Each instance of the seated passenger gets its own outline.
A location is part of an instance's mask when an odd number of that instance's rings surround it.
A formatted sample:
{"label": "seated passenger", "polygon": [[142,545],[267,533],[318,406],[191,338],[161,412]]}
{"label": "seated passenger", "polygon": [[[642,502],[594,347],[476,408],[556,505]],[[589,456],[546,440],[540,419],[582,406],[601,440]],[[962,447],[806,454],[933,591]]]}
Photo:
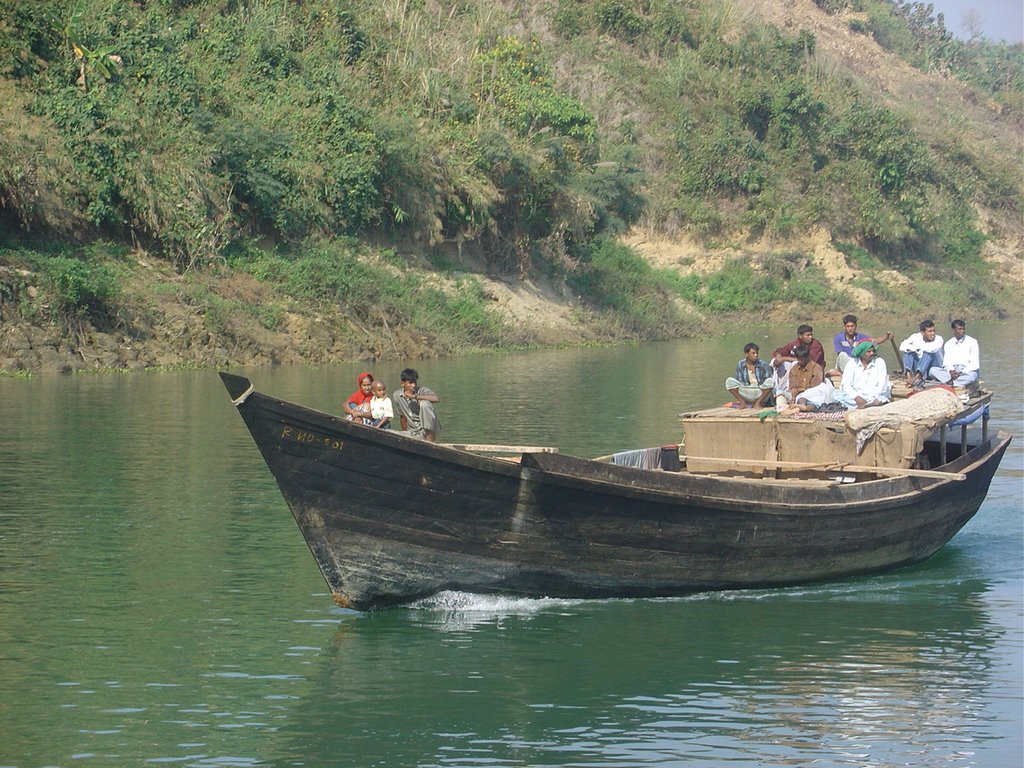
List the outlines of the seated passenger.
{"label": "seated passenger", "polygon": [[890,389],[885,361],[877,355],[875,343],[868,341],[862,341],[853,350],[854,359],[848,363],[843,373],[840,389],[834,398],[848,409],[864,408],[883,404],[890,401]]}
{"label": "seated passenger", "polygon": [[759,346],[754,343],[747,343],[744,348],[744,358],[737,363],[734,377],[727,377],[725,387],[733,395],[734,401],[731,405],[747,408],[758,408],[770,404],[772,393],[775,386],[771,367],[759,358]]}
{"label": "seated passenger", "polygon": [[782,389],[776,388],[776,407],[781,408],[794,401],[806,390],[819,385],[824,381],[824,372],[821,366],[810,358],[809,348],[802,344],[793,349],[793,354],[796,359],[796,363],[783,363],[787,368],[785,376],[782,381]]}
{"label": "seated passenger", "polygon": [[977,340],[966,334],[966,325],[962,319],[952,320],[953,338],[946,341],[943,350],[943,360],[941,366],[934,366],[929,369],[929,377],[945,384],[964,387],[976,381],[980,374],[980,348]]}
{"label": "seated passenger", "polygon": [[858,320],[855,315],[849,314],[843,317],[843,330],[833,338],[833,345],[836,356],[835,367],[840,372],[844,371],[846,365],[852,358],[853,348],[862,341],[871,341],[877,344],[881,344],[892,338],[892,332],[887,332],[883,337],[872,338],[857,330]]}
{"label": "seated passenger", "polygon": [[394,417],[393,403],[387,393],[386,384],[380,380],[375,380],[372,385],[373,396],[369,402],[370,420],[370,426],[385,429],[390,429],[390,419]]}
{"label": "seated passenger", "polygon": [[361,372],[357,378],[357,390],[349,396],[342,406],[343,412],[347,415],[347,419],[362,424],[368,423],[369,411],[369,402],[372,396],[372,385],[374,381],[373,375],[368,372]]}
{"label": "seated passenger", "polygon": [[407,368],[400,373],[401,389],[395,391],[392,398],[393,406],[399,418],[402,431],[413,437],[431,442],[435,442],[441,428],[440,420],[434,407],[441,400],[433,390],[418,384],[418,373],[415,369]]}
{"label": "seated passenger", "polygon": [[833,383],[826,377],[821,384],[805,390],[797,396],[794,402],[784,410],[779,413],[783,415],[791,415],[801,412],[812,412],[828,410],[845,410],[845,406],[835,401],[835,392]]}
{"label": "seated passenger", "polygon": [[825,357],[824,350],[820,342],[814,338],[813,329],[810,325],[799,325],[797,331],[798,335],[796,339],[774,350],[772,357],[772,365],[778,367],[784,362],[797,362],[793,352],[797,346],[804,345],[808,347],[811,359],[819,364],[824,371],[825,365]]}
{"label": "seated passenger", "polygon": [[928,319],[919,323],[919,332],[913,334],[900,344],[899,349],[903,356],[903,368],[906,375],[906,386],[911,387],[920,387],[932,367],[943,367],[943,338],[936,333],[935,325],[932,320]]}

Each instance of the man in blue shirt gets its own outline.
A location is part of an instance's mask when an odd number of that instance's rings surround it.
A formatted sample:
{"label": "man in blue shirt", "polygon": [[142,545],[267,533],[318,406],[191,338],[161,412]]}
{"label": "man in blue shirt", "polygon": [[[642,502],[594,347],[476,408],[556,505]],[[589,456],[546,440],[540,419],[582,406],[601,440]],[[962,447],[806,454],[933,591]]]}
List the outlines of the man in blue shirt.
{"label": "man in blue shirt", "polygon": [[843,373],[847,364],[853,357],[852,353],[855,346],[863,341],[870,341],[876,344],[881,344],[893,337],[891,332],[886,333],[882,338],[872,338],[857,330],[858,320],[855,315],[849,314],[843,317],[843,323],[844,329],[834,337],[833,342],[834,351],[836,355],[835,369]]}
{"label": "man in blue shirt", "polygon": [[759,408],[770,403],[774,387],[774,379],[771,367],[765,362],[759,359],[759,346],[754,343],[747,343],[744,348],[744,358],[737,362],[735,375],[726,379],[726,388],[733,396],[734,400],[730,407]]}

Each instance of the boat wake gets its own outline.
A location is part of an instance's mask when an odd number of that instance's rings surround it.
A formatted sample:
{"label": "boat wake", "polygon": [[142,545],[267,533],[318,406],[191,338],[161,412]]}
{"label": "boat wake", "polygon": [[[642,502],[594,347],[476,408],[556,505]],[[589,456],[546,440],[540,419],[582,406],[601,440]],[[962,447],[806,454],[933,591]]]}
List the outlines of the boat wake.
{"label": "boat wake", "polygon": [[477,615],[483,618],[506,615],[530,615],[547,610],[572,607],[587,602],[580,599],[544,598],[534,598],[479,594],[459,591],[445,591],[411,603],[407,607],[414,610],[442,611]]}
{"label": "boat wake", "polygon": [[935,578],[926,571],[922,573],[904,573],[903,578],[893,578],[891,574],[868,576],[846,582],[770,588],[766,589],[716,590],[677,596],[645,598],[605,598],[598,601],[594,600],[545,597],[535,598],[480,594],[458,591],[447,591],[407,604],[406,609],[463,616],[465,620],[473,622],[508,616],[529,616],[544,612],[574,609],[597,603],[645,601],[656,603],[683,603],[794,600],[818,599],[826,601],[901,601],[911,592],[923,590],[942,590],[953,586],[942,574]]}

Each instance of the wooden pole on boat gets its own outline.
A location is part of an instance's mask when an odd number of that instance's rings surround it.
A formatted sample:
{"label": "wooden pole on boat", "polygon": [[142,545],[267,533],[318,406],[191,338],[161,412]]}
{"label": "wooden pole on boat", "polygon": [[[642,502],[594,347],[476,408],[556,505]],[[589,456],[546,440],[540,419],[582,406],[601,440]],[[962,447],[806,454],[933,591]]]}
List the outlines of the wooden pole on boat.
{"label": "wooden pole on boat", "polygon": [[967,475],[963,473],[909,468],[865,466],[857,465],[832,465],[831,469],[847,472],[870,473],[893,476],[905,476],[962,481],[967,479]]}
{"label": "wooden pole on boat", "polygon": [[681,461],[698,461],[725,465],[722,469],[763,469],[816,470],[861,473],[870,473],[895,476],[907,476],[940,479],[965,480],[967,476],[962,473],[945,472],[933,470],[893,467],[884,467],[828,462],[817,463],[807,462],[752,460],[688,456],[680,456]]}
{"label": "wooden pole on boat", "polygon": [[453,448],[459,450],[474,452],[520,453],[558,453],[559,449],[555,447],[510,445],[486,444],[468,444],[440,443],[445,447]]}
{"label": "wooden pole on boat", "polygon": [[889,339],[895,354],[896,360],[900,367],[899,374],[905,374],[906,372],[903,367],[902,358],[895,340],[894,336],[890,335]]}

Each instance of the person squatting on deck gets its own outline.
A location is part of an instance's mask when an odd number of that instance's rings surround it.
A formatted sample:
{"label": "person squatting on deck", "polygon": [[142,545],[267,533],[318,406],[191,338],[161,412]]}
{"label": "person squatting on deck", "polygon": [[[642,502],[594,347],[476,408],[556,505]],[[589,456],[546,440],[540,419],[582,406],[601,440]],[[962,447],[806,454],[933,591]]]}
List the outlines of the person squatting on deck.
{"label": "person squatting on deck", "polygon": [[955,386],[964,387],[978,380],[980,373],[980,348],[977,340],[966,334],[966,325],[963,319],[952,320],[951,327],[954,336],[944,343],[942,364],[929,368],[928,377],[944,384],[951,384]]}
{"label": "person squatting on deck", "polygon": [[732,394],[734,401],[730,406],[737,407],[760,408],[770,403],[775,384],[772,368],[766,362],[759,359],[759,346],[752,342],[744,346],[744,358],[737,362],[735,375],[726,379],[725,388]]}
{"label": "person squatting on deck", "polygon": [[906,385],[910,388],[920,388],[932,368],[943,368],[943,338],[936,333],[935,323],[930,319],[926,319],[919,324],[919,332],[913,334],[907,338],[900,344],[899,349],[902,354],[902,362],[906,377]]}
{"label": "person squatting on deck", "polygon": [[849,362],[844,370],[839,390],[834,399],[849,409],[863,408],[880,405],[890,401],[890,386],[885,361],[877,355],[876,345],[870,341],[862,341],[853,348],[853,359]]}
{"label": "person squatting on deck", "polygon": [[441,400],[438,395],[427,387],[418,385],[418,372],[408,367],[400,373],[401,389],[394,392],[393,399],[394,408],[400,420],[401,429],[413,436],[433,443],[442,428],[433,405]]}

